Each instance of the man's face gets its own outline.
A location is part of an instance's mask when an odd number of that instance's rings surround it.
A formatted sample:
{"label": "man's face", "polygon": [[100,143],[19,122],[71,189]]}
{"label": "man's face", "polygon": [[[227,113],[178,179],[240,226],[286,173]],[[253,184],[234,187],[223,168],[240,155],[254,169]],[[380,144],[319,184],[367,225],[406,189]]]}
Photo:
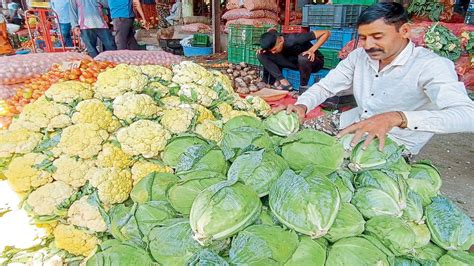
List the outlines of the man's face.
{"label": "man's face", "polygon": [[409,28],[407,24],[402,25],[398,30],[394,24],[386,24],[383,19],[379,19],[369,24],[358,26],[359,41],[372,60],[384,60],[390,58],[399,53],[400,50],[406,45],[409,34]]}
{"label": "man's face", "polygon": [[273,54],[281,53],[283,49],[284,40],[282,36],[279,36],[276,41],[275,46],[269,51]]}

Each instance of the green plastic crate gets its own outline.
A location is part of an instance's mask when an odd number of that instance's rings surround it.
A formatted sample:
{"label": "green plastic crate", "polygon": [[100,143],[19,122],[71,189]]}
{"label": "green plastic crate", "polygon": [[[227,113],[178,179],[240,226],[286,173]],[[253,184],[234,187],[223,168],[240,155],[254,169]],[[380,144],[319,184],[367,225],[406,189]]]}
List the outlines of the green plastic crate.
{"label": "green plastic crate", "polygon": [[338,59],[338,54],[339,50],[331,49],[319,49],[319,51],[323,54],[324,58],[324,68],[327,69],[331,69],[335,68],[340,61],[339,57]]}
{"label": "green plastic crate", "polygon": [[231,63],[236,63],[245,62],[245,55],[246,47],[245,45],[233,44],[229,44],[228,49],[228,62]]}
{"label": "green plastic crate", "polygon": [[335,5],[339,4],[350,5],[372,5],[379,2],[376,0],[333,0],[333,4]]}
{"label": "green plastic crate", "polygon": [[[257,26],[243,25],[231,24],[229,27],[229,39],[228,43],[231,44],[260,45],[260,41],[261,35],[268,31],[269,28],[275,27],[275,25],[265,25]],[[276,27],[279,32],[280,30],[280,25],[276,26]]]}
{"label": "green plastic crate", "polygon": [[209,35],[205,34],[194,34],[193,37],[192,46],[199,47],[209,47],[210,45],[210,39]]}
{"label": "green plastic crate", "polygon": [[260,47],[256,45],[252,45],[254,46],[247,46],[245,50],[245,62],[251,65],[257,66],[261,66],[261,65],[257,57],[256,51],[257,53],[257,51]]}

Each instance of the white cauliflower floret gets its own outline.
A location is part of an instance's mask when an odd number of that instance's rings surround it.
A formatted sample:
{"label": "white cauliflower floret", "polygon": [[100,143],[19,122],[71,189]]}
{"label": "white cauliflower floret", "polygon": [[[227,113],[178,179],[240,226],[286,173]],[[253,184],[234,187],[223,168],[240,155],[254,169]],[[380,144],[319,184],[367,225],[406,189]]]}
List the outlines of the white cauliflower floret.
{"label": "white cauliflower floret", "polygon": [[140,120],[133,123],[129,126],[121,129],[117,132],[117,139],[120,143],[123,151],[130,155],[141,155],[146,158],[151,158],[157,156],[160,152],[164,150],[168,140],[171,138],[171,134],[158,123],[153,121],[145,120]]}
{"label": "white cauliflower floret", "polygon": [[102,149],[102,145],[109,136],[107,131],[100,129],[97,125],[93,124],[77,124],[68,127],[63,130],[59,144],[57,146],[58,150],[63,153],[72,156],[78,156],[83,159],[89,159],[98,154],[101,149]]}
{"label": "white cauliflower floret", "polygon": [[214,84],[214,78],[213,74],[208,71],[203,67],[193,62],[185,61],[173,66],[173,73],[175,74],[172,81],[180,85],[192,83],[203,86],[208,87],[212,87]]}
{"label": "white cauliflower floret", "polygon": [[143,66],[139,66],[143,74],[147,75],[150,79],[155,80],[162,80],[168,82],[172,81],[173,73],[170,69],[159,65],[141,65]]}
{"label": "white cauliflower floret", "polygon": [[87,177],[91,184],[93,186],[98,189],[98,193],[100,201],[104,204],[108,206],[112,204],[120,203],[128,199],[130,191],[132,190],[132,181],[130,169],[121,169],[114,167],[110,168],[91,168],[88,173]]}
{"label": "white cauliflower floret", "polygon": [[10,163],[5,171],[3,172],[13,190],[18,193],[27,192],[35,188],[39,187],[52,181],[52,177],[51,173],[46,170],[42,170],[36,167],[49,159],[46,155],[38,153],[28,153],[23,156],[14,158]]}
{"label": "white cauliflower floret", "polygon": [[138,92],[142,92],[147,83],[148,79],[146,75],[142,74],[140,68],[123,64],[120,64],[114,68],[110,68],[103,72],[98,75],[98,79],[94,86],[95,94],[95,98],[108,98],[113,99],[125,93],[131,91]]}
{"label": "white cauliflower floret", "polygon": [[124,152],[119,146],[111,143],[107,143],[103,145],[103,149],[99,154],[96,161],[96,165],[103,168],[114,167],[121,168],[121,169],[130,167],[134,162],[133,158],[129,155]]}
{"label": "white cauliflower floret", "polygon": [[127,121],[131,121],[136,118],[141,118],[145,119],[148,118],[152,118],[157,115],[160,109],[155,103],[153,99],[149,96],[144,94],[126,93],[125,94],[117,97],[113,102],[114,115],[120,119]]}
{"label": "white cauliflower floret", "polygon": [[55,215],[57,211],[57,207],[72,196],[75,192],[73,188],[65,183],[61,181],[54,181],[56,182],[46,184],[40,187],[31,193],[28,197],[26,202],[31,209],[32,209],[33,213],[40,216],[45,215]]}
{"label": "white cauliflower floret", "polygon": [[95,232],[104,232],[107,230],[107,226],[99,211],[98,207],[91,205],[88,201],[88,196],[85,196],[80,199],[72,204],[68,210],[68,217],[67,221],[71,224],[77,226],[86,228]]}
{"label": "white cauliflower floret", "polygon": [[94,94],[92,88],[89,84],[77,81],[65,81],[53,84],[46,92],[45,95],[49,98],[58,103],[64,103],[69,104],[75,101],[80,101],[92,98]]}
{"label": "white cauliflower floret", "polygon": [[225,123],[235,117],[242,116],[249,116],[256,117],[258,116],[254,113],[249,111],[244,111],[234,110],[233,111],[232,106],[226,103],[222,103],[217,106],[218,111],[222,118],[222,121]]}
{"label": "white cauliflower floret", "polygon": [[166,97],[160,100],[163,103],[164,107],[170,108],[171,107],[177,107],[181,105],[181,99],[177,96],[168,96],[170,97]]}
{"label": "white cauliflower floret", "polygon": [[177,134],[186,132],[192,123],[194,117],[194,113],[192,109],[188,108],[173,108],[171,109],[165,109],[162,116],[160,121],[161,125],[174,134]]}
{"label": "white cauliflower floret", "polygon": [[33,151],[36,146],[41,142],[42,138],[42,134],[31,131],[23,128],[17,129],[10,129],[4,130],[0,130],[0,157],[9,157],[15,154],[24,154]]}
{"label": "white cauliflower floret", "polygon": [[45,98],[45,96],[41,96],[38,100],[28,105],[26,105],[23,111],[18,118],[14,120],[10,127],[11,129],[15,129],[24,128],[29,130],[38,132],[42,129],[46,129],[49,131],[51,131],[69,126],[71,124],[71,120],[68,114],[70,113],[71,109],[67,106],[50,101]]}
{"label": "white cauliflower floret", "polygon": [[173,169],[167,166],[160,162],[144,160],[139,160],[132,166],[131,170],[133,182],[134,186],[135,185],[142,179],[146,176],[153,172],[166,173],[173,173]]}
{"label": "white cauliflower floret", "polygon": [[239,96],[239,94],[233,94],[233,99],[232,104],[233,108],[237,110],[248,111],[253,111],[253,107],[251,103],[244,99]]}
{"label": "white cauliflower floret", "polygon": [[225,75],[219,71],[215,70],[211,71],[209,71],[213,74],[215,82],[214,86],[221,85],[224,89],[226,91],[230,94],[234,93],[234,90],[232,85],[232,81]]}
{"label": "white cauliflower floret", "polygon": [[88,171],[94,164],[94,162],[90,160],[84,160],[66,155],[63,155],[54,161],[53,166],[57,168],[53,174],[53,178],[58,181],[62,181],[73,187],[78,188],[82,187],[87,182],[86,175]]}
{"label": "white cauliflower floret", "polygon": [[218,95],[217,92],[213,91],[213,90],[206,87],[190,83],[188,84],[183,84],[180,89],[179,94],[185,96],[195,102],[207,107],[211,106],[214,101],[218,99]]}
{"label": "white cauliflower floret", "polygon": [[108,110],[104,103],[97,99],[93,99],[80,102],[76,107],[76,113],[73,114],[72,118],[72,122],[75,124],[85,123],[90,124],[96,124],[99,128],[112,132],[119,128],[120,124],[118,120],[113,116],[112,112]]}
{"label": "white cauliflower floret", "polygon": [[201,105],[197,104],[193,104],[192,107],[193,109],[198,115],[196,122],[197,123],[201,123],[206,120],[216,120],[215,116],[213,115],[212,111]]}
{"label": "white cauliflower floret", "polygon": [[218,121],[217,121],[206,120],[196,126],[195,133],[199,134],[199,135],[208,140],[210,140],[214,141],[218,143],[222,140],[222,128],[218,126]]}
{"label": "white cauliflower floret", "polygon": [[254,109],[258,116],[265,117],[269,116],[270,115],[272,110],[271,109],[270,105],[264,100],[260,97],[256,96],[248,95],[246,98],[247,101],[252,104],[253,109]]}

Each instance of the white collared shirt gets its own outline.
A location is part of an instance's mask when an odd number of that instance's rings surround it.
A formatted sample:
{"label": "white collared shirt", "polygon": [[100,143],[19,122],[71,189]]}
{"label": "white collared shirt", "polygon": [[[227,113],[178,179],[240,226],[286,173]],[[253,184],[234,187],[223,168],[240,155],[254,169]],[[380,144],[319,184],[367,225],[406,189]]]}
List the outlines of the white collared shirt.
{"label": "white collared shirt", "polygon": [[410,41],[406,48],[388,65],[379,72],[379,61],[371,59],[362,48],[356,49],[324,78],[299,97],[297,103],[307,106],[309,112],[329,98],[344,90],[352,90],[358,105],[359,106],[346,112],[341,115],[339,128],[344,128],[351,124],[378,114],[393,111],[403,111],[409,123],[406,129],[394,128],[389,132],[389,136],[398,143],[405,145],[411,153],[417,154],[435,133],[474,132],[474,104],[467,95],[464,84],[459,81],[452,62],[422,47],[417,47]]}

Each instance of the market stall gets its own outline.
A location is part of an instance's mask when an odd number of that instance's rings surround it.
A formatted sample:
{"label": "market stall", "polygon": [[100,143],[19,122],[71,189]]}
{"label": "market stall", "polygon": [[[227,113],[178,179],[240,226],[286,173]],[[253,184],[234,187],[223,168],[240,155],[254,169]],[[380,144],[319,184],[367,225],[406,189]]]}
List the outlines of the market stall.
{"label": "market stall", "polygon": [[[457,203],[442,193],[443,177],[435,165],[426,161],[409,161],[406,148],[388,137],[382,150],[378,138],[365,148],[364,140],[350,147],[351,136],[338,138],[302,125],[296,113],[272,112],[272,107],[292,105],[297,101],[297,93],[279,90],[261,79],[261,67],[256,57],[260,36],[271,27],[284,31],[330,28],[332,36],[320,49],[326,59],[323,69],[310,77],[311,85],[326,76],[357,44],[354,20],[370,1],[349,5],[344,1],[333,1],[334,5],[306,5],[300,10],[291,2],[292,19],[280,26],[281,2],[227,1],[228,38],[228,52],[203,56],[175,55],[167,42],[168,51],[109,51],[92,58],[77,52],[38,53],[0,57],[0,86],[0,174],[0,263],[15,263],[47,265],[418,265],[473,265],[474,233],[472,219]],[[412,23],[412,41],[454,61],[461,81],[472,88],[472,62],[474,38],[472,24],[420,21]],[[446,19],[453,17],[445,5],[437,11],[424,10],[413,0],[411,11],[421,18]],[[199,31],[191,34],[183,48],[209,48],[213,39]],[[296,90],[300,87],[299,71],[284,68],[283,73]],[[305,120],[320,117],[329,111],[319,106],[306,113]],[[319,14],[326,8],[349,15],[322,18]]]}

